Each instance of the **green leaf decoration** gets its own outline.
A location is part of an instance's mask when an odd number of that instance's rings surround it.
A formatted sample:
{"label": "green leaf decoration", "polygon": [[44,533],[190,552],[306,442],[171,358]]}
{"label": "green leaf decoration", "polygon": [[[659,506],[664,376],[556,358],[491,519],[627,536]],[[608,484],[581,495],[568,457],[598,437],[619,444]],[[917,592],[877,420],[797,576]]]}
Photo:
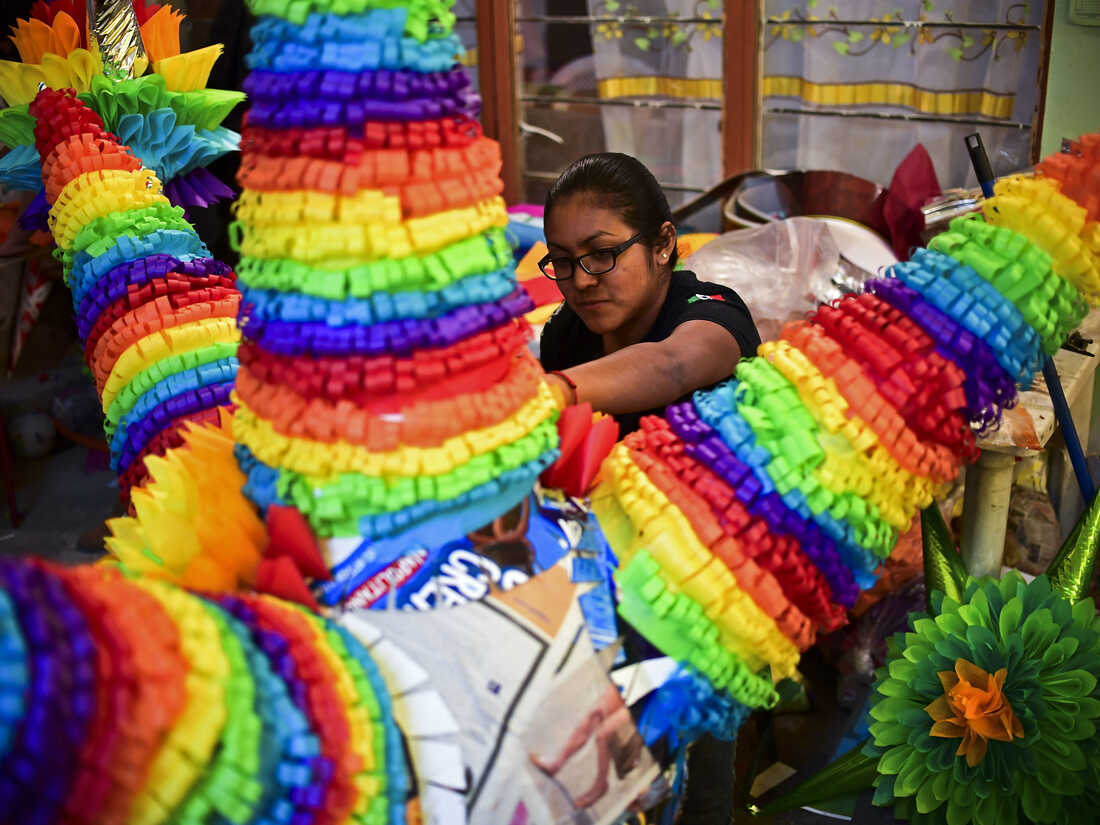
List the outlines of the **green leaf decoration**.
{"label": "green leaf decoration", "polygon": [[[1055,667],[1060,664],[1066,659],[1067,655],[1064,645],[1059,643],[1050,646],[1043,654],[1042,657],[1043,668],[1046,669]],[[1073,641],[1068,638],[1061,641]]]}
{"label": "green leaf decoration", "polygon": [[951,770],[956,761],[955,751],[956,747],[951,745],[945,741],[944,745],[930,752],[928,760],[928,769],[944,776],[944,781],[950,789]]}
{"label": "green leaf decoration", "polygon": [[1005,605],[1000,615],[998,625],[1000,634],[1002,638],[1006,638],[1016,632],[1022,617],[1023,609],[1022,603],[1018,598],[1014,598]]}
{"label": "green leaf decoration", "polygon": [[895,786],[895,796],[913,796],[921,786],[926,776],[926,770],[924,764],[925,758],[923,754],[913,748],[909,754],[897,775]]}
{"label": "green leaf decoration", "polygon": [[[957,616],[944,614],[939,616],[935,619],[923,618],[918,619],[913,623],[914,629],[924,640],[935,642],[942,640],[947,634],[943,631],[951,632],[959,632],[965,630],[965,623],[961,622]],[[952,624],[956,625],[953,631],[950,628]]]}
{"label": "green leaf decoration", "polygon": [[1097,685],[1097,678],[1085,670],[1075,670],[1044,679],[1043,685],[1046,690],[1070,697],[1088,696],[1095,692]]}
{"label": "green leaf decoration", "polygon": [[903,697],[908,695],[909,691],[905,684],[895,680],[890,680],[879,685],[878,691],[881,695],[886,696]]}
{"label": "green leaf decoration", "polygon": [[911,35],[907,33],[900,33],[893,36],[891,44],[894,48],[898,48],[911,40]]}
{"label": "green leaf decoration", "polygon": [[1053,796],[1076,796],[1084,790],[1084,782],[1079,772],[1065,770],[1062,764],[1045,763],[1040,769],[1039,782]]}
{"label": "green leaf decoration", "polygon": [[958,62],[961,62],[963,57],[963,50],[959,48],[951,48],[947,50],[951,58]]}
{"label": "green leaf decoration", "polygon": [[891,723],[881,722],[875,722],[869,726],[869,731],[876,745],[883,747],[903,744],[907,741],[908,735],[903,727]]}
{"label": "green leaf decoration", "polygon": [[964,50],[969,48],[973,46],[974,42],[973,38],[969,36],[964,36],[962,40],[962,47]]}
{"label": "green leaf decoration", "polygon": [[800,27],[796,27],[791,30],[790,34],[790,38],[792,42],[801,42],[804,38],[804,30]]}
{"label": "green leaf decoration", "polygon": [[1033,821],[1048,821],[1051,811],[1046,808],[1047,800],[1042,788],[1035,782],[1029,782],[1024,785],[1021,794],[1021,802],[1025,815]]}
{"label": "green leaf decoration", "polygon": [[1067,753],[1062,758],[1063,767],[1072,771],[1079,771],[1084,769],[1087,765],[1087,761],[1083,751],[1078,745],[1072,744]]}
{"label": "green leaf decoration", "polygon": [[966,607],[975,612],[977,617],[975,621],[985,627],[990,627],[989,616],[990,608],[989,601],[984,590],[979,589],[972,596],[970,602]]}
{"label": "green leaf decoration", "polygon": [[935,7],[934,3],[930,0],[922,0],[922,6],[925,12],[930,12],[934,11]]}
{"label": "green leaf decoration", "polygon": [[890,677],[905,682],[913,678],[917,670],[914,664],[903,659],[894,659],[889,664],[887,670]]}
{"label": "green leaf decoration", "polygon": [[607,0],[606,4],[605,4],[607,11],[614,13],[618,11],[620,7],[620,3],[619,0]]}
{"label": "green leaf decoration", "polygon": [[919,813],[926,814],[930,813],[941,805],[942,800],[937,799],[934,792],[935,778],[931,776],[926,776],[923,783],[916,793],[916,806]]}
{"label": "green leaf decoration", "polygon": [[970,811],[964,806],[958,804],[952,799],[947,803],[946,814],[946,820],[949,825],[966,825],[970,820]]}
{"label": "green leaf decoration", "polygon": [[968,625],[964,617],[954,611],[953,613],[944,613],[937,617],[934,623],[936,628],[935,631],[925,630],[921,631],[925,638],[937,641],[951,635],[964,633]]}
{"label": "green leaf decoration", "polygon": [[[878,673],[870,711],[872,737],[863,755],[879,758],[874,805],[893,805],[895,817],[921,825],[1006,825],[1025,822],[1058,823],[1079,821],[1081,811],[1100,811],[1100,631],[1091,603],[1073,605],[1042,575],[1029,584],[1016,574],[999,582],[962,580],[958,600],[941,596],[932,600],[943,612],[934,619],[927,614],[910,617],[910,631],[896,636],[889,643],[890,659]],[[931,736],[932,719],[924,708],[945,694],[937,673],[954,668],[956,659],[964,659],[991,674],[1005,668],[1004,693],[1025,734],[1008,741],[989,741],[983,759],[972,767],[956,753],[960,740]]]}
{"label": "green leaf decoration", "polygon": [[859,31],[852,31],[848,33],[848,39],[849,43],[858,43],[864,39],[864,34]]}
{"label": "green leaf decoration", "polygon": [[1100,718],[1100,699],[1093,698],[1091,697],[1083,697],[1077,700],[1079,714],[1086,718],[1095,719]]}
{"label": "green leaf decoration", "polygon": [[1056,632],[1051,620],[1050,609],[1042,608],[1031,613],[1024,622],[1021,632],[1025,647],[1032,656],[1041,656],[1045,645],[1045,640],[1051,631]]}
{"label": "green leaf decoration", "polygon": [[950,777],[944,769],[935,774],[933,785],[933,790],[935,798],[940,802],[946,802],[950,797]]}
{"label": "green leaf decoration", "polygon": [[880,778],[876,783],[876,789],[872,799],[872,804],[876,806],[883,807],[890,805],[894,802],[893,784],[885,782]]}
{"label": "green leaf decoration", "polygon": [[632,40],[637,48],[643,51],[648,51],[650,47],[650,39],[643,37],[639,37]]}
{"label": "green leaf decoration", "polygon": [[841,41],[833,42],[833,47],[836,52],[842,55],[848,55],[849,51],[849,44],[845,42]]}
{"label": "green leaf decoration", "polygon": [[880,774],[895,774],[899,773],[910,753],[910,750],[904,747],[895,747],[882,756],[877,767]]}

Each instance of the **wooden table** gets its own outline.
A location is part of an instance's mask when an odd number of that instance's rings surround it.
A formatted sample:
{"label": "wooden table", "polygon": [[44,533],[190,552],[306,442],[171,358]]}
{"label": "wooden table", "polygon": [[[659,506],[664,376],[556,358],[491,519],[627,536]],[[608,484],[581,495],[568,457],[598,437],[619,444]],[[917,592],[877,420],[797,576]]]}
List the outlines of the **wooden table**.
{"label": "wooden table", "polygon": [[[977,441],[982,453],[977,462],[966,469],[966,477],[961,544],[964,561],[969,571],[976,576],[999,575],[1003,557],[1014,468],[1017,458],[1031,456],[1049,447],[1049,489],[1064,534],[1071,528],[1084,506],[1047,390],[1040,371],[1031,388],[1020,393],[1018,405],[1005,413],[1000,429]],[[1093,427],[1093,420],[1100,407],[1095,401],[1100,388],[1094,379],[1099,359],[1062,349],[1054,355],[1054,360],[1085,454],[1100,452],[1100,423]],[[1095,310],[1084,319],[1080,330],[1083,337],[1094,339],[1088,348],[1094,357],[1100,350],[1100,310]]]}

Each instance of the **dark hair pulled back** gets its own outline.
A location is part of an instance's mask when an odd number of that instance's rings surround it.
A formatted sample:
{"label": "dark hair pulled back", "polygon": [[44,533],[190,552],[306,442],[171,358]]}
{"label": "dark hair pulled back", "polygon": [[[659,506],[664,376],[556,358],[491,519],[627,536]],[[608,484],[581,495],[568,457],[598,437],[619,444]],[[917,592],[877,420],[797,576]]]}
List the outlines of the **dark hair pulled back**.
{"label": "dark hair pulled back", "polygon": [[[652,173],[637,159],[627,154],[606,152],[587,155],[573,162],[550,188],[545,201],[545,213],[548,215],[555,203],[563,198],[580,193],[588,195],[600,206],[618,212],[623,222],[642,235],[642,240],[651,247],[658,241],[660,230],[665,222],[671,222],[671,212],[666,196]],[[670,259],[670,266],[675,267],[679,255],[674,247]]]}

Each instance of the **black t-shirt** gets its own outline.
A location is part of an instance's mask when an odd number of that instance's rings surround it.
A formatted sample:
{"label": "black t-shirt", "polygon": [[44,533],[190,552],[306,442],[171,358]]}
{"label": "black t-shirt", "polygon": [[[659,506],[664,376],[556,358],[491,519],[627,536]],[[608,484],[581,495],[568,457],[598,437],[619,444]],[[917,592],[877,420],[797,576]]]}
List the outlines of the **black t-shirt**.
{"label": "black t-shirt", "polygon": [[[688,321],[703,320],[718,324],[730,332],[738,342],[743,358],[754,355],[761,340],[748,308],[734,290],[712,283],[699,281],[693,272],[683,270],[673,272],[666,298],[652,327],[642,342],[657,342],[667,339],[677,327]],[[540,340],[540,358],[543,368],[548,371],[561,371],[605,356],[602,338],[589,330],[573,310],[563,303],[545,326]],[[663,407],[638,413],[617,415],[621,437],[639,428],[640,417],[651,414],[663,415]]]}

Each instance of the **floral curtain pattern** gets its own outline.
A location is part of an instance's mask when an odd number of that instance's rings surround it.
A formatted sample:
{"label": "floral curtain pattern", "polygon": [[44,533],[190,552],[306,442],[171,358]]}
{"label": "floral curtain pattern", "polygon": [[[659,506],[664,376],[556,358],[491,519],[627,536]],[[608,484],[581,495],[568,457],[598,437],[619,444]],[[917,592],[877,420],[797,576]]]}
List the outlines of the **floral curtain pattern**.
{"label": "floral curtain pattern", "polygon": [[[765,168],[840,169],[886,185],[900,160],[920,141],[928,149],[943,187],[974,185],[963,136],[979,130],[998,175],[1028,166],[1036,108],[1043,4],[999,0],[894,0],[894,6],[868,0],[768,0],[763,3],[760,158]],[[588,152],[608,150],[635,154],[652,169],[676,204],[720,180],[722,173],[723,22],[720,0],[517,0],[517,70],[523,165],[528,200],[540,201],[553,177],[571,160]],[[469,49],[476,46],[475,0],[457,0],[458,32]],[[465,61],[476,67],[476,54]]]}
{"label": "floral curtain pattern", "polygon": [[[768,0],[765,5],[763,99],[763,154],[765,165],[784,168],[836,168],[887,184],[895,167],[917,142],[923,142],[934,161],[943,187],[974,184],[962,138],[973,131],[981,132],[996,173],[1002,174],[1030,165],[1031,127],[1037,104],[1042,4],[981,0],[946,2],[942,0],[904,0],[891,9],[870,0],[839,2]],[[899,116],[909,120],[843,116],[853,114]]]}
{"label": "floral curtain pattern", "polygon": [[662,182],[679,186],[667,189],[674,205],[721,179],[722,27],[722,3],[718,0],[588,0],[589,14],[596,17],[656,18],[650,23],[605,22],[594,25],[593,38],[598,98],[617,104],[641,101],[658,105],[647,107],[604,105],[601,118],[608,149],[638,156]]}

